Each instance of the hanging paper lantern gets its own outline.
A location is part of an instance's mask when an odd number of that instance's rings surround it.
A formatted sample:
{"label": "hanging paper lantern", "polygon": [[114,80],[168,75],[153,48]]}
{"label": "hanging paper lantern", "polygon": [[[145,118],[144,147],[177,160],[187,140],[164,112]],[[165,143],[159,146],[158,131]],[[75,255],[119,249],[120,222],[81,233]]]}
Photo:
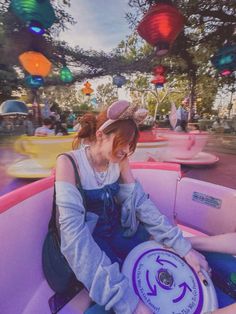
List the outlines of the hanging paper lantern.
{"label": "hanging paper lantern", "polygon": [[69,83],[73,80],[73,76],[71,71],[70,70],[67,66],[64,66],[60,71],[60,78],[63,82],[68,83]]}
{"label": "hanging paper lantern", "polygon": [[92,87],[91,89],[91,84],[87,81],[84,85],[84,87],[82,89],[83,94],[87,95],[88,97],[93,91]]}
{"label": "hanging paper lantern", "polygon": [[221,48],[217,53],[211,60],[212,63],[216,68],[222,76],[227,76],[233,73],[236,69],[236,44],[234,45],[227,45]]}
{"label": "hanging paper lantern", "polygon": [[126,78],[124,76],[120,75],[117,75],[113,77],[113,84],[117,86],[119,88],[121,88],[126,82]]}
{"label": "hanging paper lantern", "polygon": [[44,82],[44,79],[40,76],[34,76],[30,75],[25,78],[26,85],[31,88],[38,88],[42,86],[43,86]]}
{"label": "hanging paper lantern", "polygon": [[56,19],[55,13],[53,8],[49,0],[11,0],[11,8],[15,15],[23,21],[28,26],[31,31],[37,34],[43,34],[46,29],[50,28]]}
{"label": "hanging paper lantern", "polygon": [[155,77],[151,82],[151,83],[156,85],[154,86],[157,88],[163,88],[164,84],[165,82],[166,84],[166,79],[164,75],[164,74],[166,70],[165,66],[159,65],[157,66],[153,69],[153,73],[154,73]]}
{"label": "hanging paper lantern", "polygon": [[159,65],[157,66],[153,69],[154,76],[155,75],[159,75],[157,74],[161,75],[165,73],[166,69],[164,66],[160,65]]}
{"label": "hanging paper lantern", "polygon": [[29,73],[34,76],[40,76],[44,77],[48,75],[50,73],[52,64],[51,63],[44,55],[38,52],[32,51],[27,51],[19,56],[19,60],[25,70]]}
{"label": "hanging paper lantern", "polygon": [[157,88],[163,88],[164,84],[165,82],[166,84],[166,78],[162,75],[157,75],[151,82],[151,83],[156,85],[154,86]]}
{"label": "hanging paper lantern", "polygon": [[160,56],[165,55],[179,34],[182,30],[184,26],[184,17],[170,2],[162,3],[166,1],[160,1],[160,3],[156,3],[155,5],[151,6],[139,24],[137,30],[140,36],[148,42],[152,46],[156,48],[157,55]]}

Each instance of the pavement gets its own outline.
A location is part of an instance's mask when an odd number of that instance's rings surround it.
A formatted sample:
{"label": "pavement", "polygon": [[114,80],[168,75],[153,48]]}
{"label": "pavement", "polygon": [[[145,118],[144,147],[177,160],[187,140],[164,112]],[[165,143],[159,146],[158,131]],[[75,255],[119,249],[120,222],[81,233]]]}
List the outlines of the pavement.
{"label": "pavement", "polygon": [[[195,166],[181,166],[182,171],[184,176],[212,183],[234,189],[236,190],[236,155],[232,155],[223,153],[214,152],[214,156],[215,155],[219,157],[219,161],[212,165],[193,167]],[[205,150],[203,151],[210,152]]]}
{"label": "pavement", "polygon": [[215,155],[215,156],[219,157],[219,161],[212,165],[202,166],[181,166],[184,176],[224,186],[230,188],[236,189],[236,135],[227,135],[213,134],[204,150],[204,152],[210,153]]}

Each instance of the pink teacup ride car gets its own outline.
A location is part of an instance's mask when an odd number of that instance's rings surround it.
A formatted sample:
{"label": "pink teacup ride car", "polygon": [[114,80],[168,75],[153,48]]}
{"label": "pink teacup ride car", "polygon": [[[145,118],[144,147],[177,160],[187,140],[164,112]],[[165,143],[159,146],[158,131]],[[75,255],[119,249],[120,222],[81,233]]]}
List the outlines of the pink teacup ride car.
{"label": "pink teacup ride car", "polygon": [[163,161],[174,162],[182,164],[191,165],[202,165],[213,164],[219,160],[217,156],[202,151],[206,145],[209,139],[209,132],[187,132],[189,133],[181,132],[177,132],[166,129],[157,129],[153,131],[157,136],[161,136],[167,140],[167,144],[165,148],[157,154],[149,154],[150,158],[159,161]]}
{"label": "pink teacup ride car", "polygon": [[150,155],[161,155],[163,150],[167,147],[168,143],[167,142],[167,138],[158,135],[152,130],[148,131],[144,131],[140,132],[139,140],[137,146],[137,147],[133,155],[131,155],[129,159],[132,161],[148,161],[150,157]]}
{"label": "pink teacup ride car", "polygon": [[[42,251],[43,243],[47,233],[52,207],[54,177],[49,177],[37,181],[5,195],[0,198],[0,229],[1,247],[0,272],[1,276],[0,285],[0,314],[48,314],[55,313],[53,305],[60,307],[62,299],[50,288],[43,273],[42,266]],[[234,232],[236,227],[235,207],[235,189],[231,189],[218,185],[182,176],[180,165],[172,163],[148,162],[135,162],[131,164],[135,178],[141,183],[153,202],[174,224],[178,224],[185,236],[195,236],[200,234],[211,235],[229,232]],[[208,287],[200,281],[197,274],[174,252],[153,241],[147,241],[133,249],[127,257],[123,266],[122,271],[129,280],[131,286],[142,301],[148,305],[153,313],[166,314],[171,312],[178,313],[199,314],[214,311],[218,306],[214,286],[208,276]],[[63,314],[84,314],[90,303],[87,295],[83,289],[67,302],[58,313]]]}

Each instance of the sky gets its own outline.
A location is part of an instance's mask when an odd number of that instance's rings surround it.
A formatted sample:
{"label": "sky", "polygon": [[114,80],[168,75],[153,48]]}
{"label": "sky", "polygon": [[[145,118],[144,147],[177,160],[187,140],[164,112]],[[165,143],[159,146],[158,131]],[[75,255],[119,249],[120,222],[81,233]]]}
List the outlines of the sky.
{"label": "sky", "polygon": [[125,19],[125,14],[129,9],[128,4],[128,0],[71,0],[71,7],[68,12],[73,16],[77,23],[76,25],[69,25],[70,29],[60,34],[60,39],[64,40],[73,46],[79,45],[82,48],[86,50],[91,48],[95,50],[109,52],[118,45],[120,41],[125,39],[127,35],[131,32]]}

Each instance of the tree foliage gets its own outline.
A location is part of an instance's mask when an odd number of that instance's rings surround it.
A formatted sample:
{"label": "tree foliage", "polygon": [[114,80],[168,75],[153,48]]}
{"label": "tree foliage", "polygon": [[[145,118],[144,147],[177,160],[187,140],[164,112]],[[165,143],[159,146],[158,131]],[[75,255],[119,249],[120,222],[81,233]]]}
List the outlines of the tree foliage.
{"label": "tree foliage", "polygon": [[[139,73],[131,78],[128,82],[127,88],[131,91],[130,95],[134,104],[145,107],[147,108],[152,116],[159,114],[166,114],[170,111],[171,103],[175,103],[176,107],[180,105],[183,99],[189,95],[189,84],[187,76],[183,74],[179,75],[171,73],[167,74],[167,82],[163,88],[155,88],[151,81],[152,77],[150,74],[144,75]],[[207,76],[200,76],[196,83],[196,90],[194,102],[196,113],[200,114],[207,113],[211,113],[212,108],[212,104],[215,98],[217,91],[217,82],[214,78]]]}
{"label": "tree foliage", "polygon": [[[219,77],[217,71],[213,69],[210,59],[226,42],[230,44],[235,42],[236,12],[235,0],[228,0],[220,1],[214,0],[210,1],[192,0],[187,1],[183,0],[176,0],[174,3],[186,18],[186,24],[183,31],[176,40],[169,54],[161,60],[156,57],[154,53],[154,49],[151,47],[144,49],[149,52],[150,63],[161,62],[168,67],[170,72],[174,75],[185,74],[188,80],[188,88],[192,104],[194,106],[194,100],[199,92],[200,85],[207,81],[207,86],[211,91],[209,100],[202,104],[205,109],[212,105],[212,92],[217,93],[217,87],[227,86],[231,91],[234,87],[234,76],[223,79]],[[148,10],[150,3],[154,3],[158,1],[134,0],[130,0],[129,4],[132,9],[131,13],[127,14],[127,18],[132,29],[136,27],[144,14]],[[136,53],[135,58],[143,54],[143,47],[149,46],[140,39],[136,44]]]}
{"label": "tree foliage", "polygon": [[[218,77],[210,62],[210,58],[226,41],[230,43],[235,40],[236,11],[235,0],[213,0],[209,1],[193,0],[178,0],[174,2],[186,18],[186,26],[175,42],[168,56],[161,60],[157,58],[154,49],[143,41],[140,38],[134,30],[143,15],[148,9],[151,0],[129,0],[131,13],[127,13],[127,18],[130,25],[132,34],[121,42],[115,50],[109,54],[92,50],[84,50],[78,46],[73,48],[64,42],[57,40],[57,34],[68,26],[66,25],[76,23],[66,10],[70,5],[70,0],[56,0],[52,2],[56,12],[57,20],[55,24],[47,34],[41,37],[36,37],[28,32],[25,27],[9,10],[10,0],[0,0],[0,53],[1,57],[0,72],[0,92],[3,98],[9,96],[13,90],[24,85],[23,72],[19,70],[18,55],[26,50],[33,49],[43,52],[53,63],[53,72],[46,80],[45,87],[56,86],[63,86],[58,74],[61,66],[65,63],[75,71],[71,87],[77,81],[121,73],[129,74],[136,73],[150,74],[154,66],[161,62],[168,68],[168,75],[172,78],[178,77],[186,82],[187,93],[191,93],[192,97],[201,94],[202,100],[204,92],[200,85],[204,86],[206,81],[209,90],[212,97],[201,103],[205,109],[207,103],[212,103],[213,98],[212,93],[216,91],[219,86],[233,86],[233,78],[222,79]],[[107,88],[100,88],[98,93],[103,94],[102,90]],[[107,89],[108,95],[113,93]],[[208,91],[204,94],[209,95]],[[105,97],[100,95],[101,99]]]}
{"label": "tree foliage", "polygon": [[96,96],[99,108],[105,109],[106,108],[113,102],[117,100],[118,100],[118,95],[113,84],[109,83],[105,84],[102,84],[98,85],[96,93]]}

